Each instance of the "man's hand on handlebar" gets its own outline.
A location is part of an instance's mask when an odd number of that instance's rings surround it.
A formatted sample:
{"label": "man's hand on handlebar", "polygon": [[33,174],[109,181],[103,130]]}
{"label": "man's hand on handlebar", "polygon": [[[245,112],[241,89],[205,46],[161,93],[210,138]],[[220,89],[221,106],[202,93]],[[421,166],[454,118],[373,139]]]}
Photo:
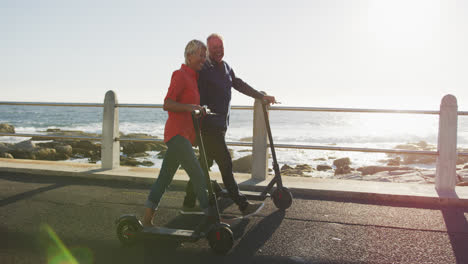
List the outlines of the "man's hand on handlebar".
{"label": "man's hand on handlebar", "polygon": [[277,102],[274,96],[263,95],[265,96],[262,99],[265,104],[271,104],[280,103],[278,102]]}
{"label": "man's hand on handlebar", "polygon": [[192,112],[196,115],[203,115],[201,116],[210,115],[216,115],[216,114],[211,112],[211,111],[206,105],[202,106],[198,105],[192,105]]}

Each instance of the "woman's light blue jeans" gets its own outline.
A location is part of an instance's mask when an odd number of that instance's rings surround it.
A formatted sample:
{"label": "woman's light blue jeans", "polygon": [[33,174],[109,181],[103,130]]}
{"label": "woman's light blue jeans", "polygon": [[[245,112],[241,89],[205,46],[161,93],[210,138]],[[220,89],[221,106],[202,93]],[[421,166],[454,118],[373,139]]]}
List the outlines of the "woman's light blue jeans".
{"label": "woman's light blue jeans", "polygon": [[147,200],[145,204],[146,207],[156,210],[160,202],[162,196],[171,182],[176,172],[181,164],[193,183],[193,187],[199,201],[200,207],[204,210],[206,214],[211,214],[209,208],[208,195],[205,175],[197,158],[193,150],[192,145],[189,140],[177,134],[166,143],[167,147],[168,147],[162,164],[159,176],[152,186]]}

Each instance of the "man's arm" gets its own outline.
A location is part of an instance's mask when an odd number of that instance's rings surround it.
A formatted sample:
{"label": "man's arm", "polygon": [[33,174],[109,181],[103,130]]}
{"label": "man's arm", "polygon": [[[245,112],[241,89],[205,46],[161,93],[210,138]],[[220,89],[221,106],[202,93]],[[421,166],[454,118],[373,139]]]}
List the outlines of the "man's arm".
{"label": "man's arm", "polygon": [[276,103],[274,96],[269,96],[262,93],[253,88],[241,79],[235,76],[234,72],[231,67],[230,72],[230,74],[232,78],[233,87],[240,92],[248,96],[252,97],[256,99],[261,99],[265,100],[269,103],[273,104]]}

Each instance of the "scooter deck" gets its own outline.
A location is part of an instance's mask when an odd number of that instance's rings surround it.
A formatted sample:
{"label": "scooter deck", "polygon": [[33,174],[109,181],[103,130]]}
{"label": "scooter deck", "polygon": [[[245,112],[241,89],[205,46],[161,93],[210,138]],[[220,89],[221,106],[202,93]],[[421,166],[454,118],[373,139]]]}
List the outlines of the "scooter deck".
{"label": "scooter deck", "polygon": [[249,200],[262,201],[269,197],[271,196],[269,195],[271,194],[267,193],[263,196],[261,192],[247,191],[242,191],[242,195],[243,193]]}
{"label": "scooter deck", "polygon": [[[246,196],[249,200],[262,201],[269,197],[271,196],[269,195],[271,194],[267,193],[263,196],[261,192],[249,191],[241,191],[242,194]],[[230,198],[229,194],[226,189],[222,189],[222,191],[218,192],[217,195],[218,197],[225,198]]]}
{"label": "scooter deck", "polygon": [[142,231],[142,233],[147,234],[165,236],[182,239],[197,239],[198,237],[195,231],[194,230],[174,229],[163,227],[145,227]]}
{"label": "scooter deck", "polygon": [[[251,213],[247,215],[240,216],[236,216],[232,214],[228,213],[221,213],[220,215],[222,219],[223,217],[223,222],[227,224],[232,225],[236,223],[240,220],[249,218],[251,216],[258,214],[263,208],[265,204],[266,203],[262,202],[260,207],[254,212]],[[182,215],[202,215],[203,213],[204,212],[198,211],[185,211],[181,210],[178,212]]]}

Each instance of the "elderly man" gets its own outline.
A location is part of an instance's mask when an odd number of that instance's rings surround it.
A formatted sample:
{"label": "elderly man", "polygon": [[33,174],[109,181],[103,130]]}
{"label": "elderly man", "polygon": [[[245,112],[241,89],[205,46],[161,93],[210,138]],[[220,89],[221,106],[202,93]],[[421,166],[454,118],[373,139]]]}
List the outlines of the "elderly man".
{"label": "elderly man", "polygon": [[[252,203],[240,192],[232,171],[232,160],[225,141],[225,136],[229,121],[231,94],[231,87],[242,93],[253,98],[262,99],[270,103],[275,103],[275,97],[265,95],[256,90],[235,75],[233,69],[223,60],[224,54],[223,38],[217,34],[211,34],[207,39],[207,43],[209,56],[199,74],[198,84],[200,95],[200,104],[208,106],[216,115],[207,116],[202,122],[202,135],[207,157],[210,161],[215,160],[218,166],[222,176],[223,182],[231,198],[238,206],[243,215],[246,216],[256,213],[263,205],[263,203]],[[183,211],[188,212],[195,211],[195,194],[190,180],[186,189],[186,196],[184,200]]]}

